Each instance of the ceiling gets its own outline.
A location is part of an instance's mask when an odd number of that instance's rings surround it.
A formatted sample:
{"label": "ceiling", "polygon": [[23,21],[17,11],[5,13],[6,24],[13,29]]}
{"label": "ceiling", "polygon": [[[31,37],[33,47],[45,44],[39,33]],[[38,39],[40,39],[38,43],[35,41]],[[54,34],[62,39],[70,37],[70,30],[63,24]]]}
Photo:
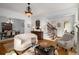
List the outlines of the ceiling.
{"label": "ceiling", "polygon": [[[31,8],[34,16],[35,15],[40,15],[40,16],[49,14],[50,13],[51,13],[63,10],[74,7],[76,7],[77,3],[31,3]],[[26,9],[27,3],[0,3],[0,8],[5,8],[16,12],[23,13],[24,13],[25,9]]]}

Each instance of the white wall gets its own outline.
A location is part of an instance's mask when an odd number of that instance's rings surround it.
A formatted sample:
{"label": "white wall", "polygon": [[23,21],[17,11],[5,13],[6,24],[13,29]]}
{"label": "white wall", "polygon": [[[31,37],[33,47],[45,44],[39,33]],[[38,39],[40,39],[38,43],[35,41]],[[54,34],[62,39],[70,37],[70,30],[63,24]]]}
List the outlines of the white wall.
{"label": "white wall", "polygon": [[[30,21],[28,17],[22,13],[20,13],[10,10],[2,8],[0,8],[0,16],[8,18],[14,18],[20,20],[18,19],[22,20],[21,19],[25,21],[24,24],[25,22],[24,27],[25,27],[24,30],[26,32],[30,31],[29,30],[27,27],[27,25]],[[27,21],[28,21],[28,22],[27,23]]]}

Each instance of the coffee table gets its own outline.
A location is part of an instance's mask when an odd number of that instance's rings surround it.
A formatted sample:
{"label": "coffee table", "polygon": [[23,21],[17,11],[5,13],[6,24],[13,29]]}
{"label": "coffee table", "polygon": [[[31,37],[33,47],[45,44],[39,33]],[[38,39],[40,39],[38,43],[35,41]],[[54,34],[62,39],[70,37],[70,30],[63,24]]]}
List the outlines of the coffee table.
{"label": "coffee table", "polygon": [[56,41],[43,39],[44,40],[38,40],[38,45],[41,45],[43,47],[47,47],[52,46],[56,47],[57,43]]}
{"label": "coffee table", "polygon": [[39,40],[38,43],[39,47],[38,45],[35,49],[35,54],[38,55],[47,55],[54,54],[52,55],[56,54],[53,52],[55,52],[56,42],[55,41],[45,40]]}

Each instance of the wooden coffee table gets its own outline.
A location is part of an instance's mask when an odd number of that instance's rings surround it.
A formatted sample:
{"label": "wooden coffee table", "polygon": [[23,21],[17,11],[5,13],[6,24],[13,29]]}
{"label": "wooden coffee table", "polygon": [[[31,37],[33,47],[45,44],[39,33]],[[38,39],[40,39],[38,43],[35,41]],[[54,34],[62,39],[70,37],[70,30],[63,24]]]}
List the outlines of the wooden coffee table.
{"label": "wooden coffee table", "polygon": [[48,40],[42,39],[44,40],[39,40],[38,43],[38,45],[35,49],[35,54],[38,55],[55,55],[55,53],[56,41],[52,40]]}
{"label": "wooden coffee table", "polygon": [[51,40],[47,40],[43,39],[44,40],[38,40],[38,44],[42,46],[43,47],[47,47],[52,46],[56,47],[57,44],[56,41]]}

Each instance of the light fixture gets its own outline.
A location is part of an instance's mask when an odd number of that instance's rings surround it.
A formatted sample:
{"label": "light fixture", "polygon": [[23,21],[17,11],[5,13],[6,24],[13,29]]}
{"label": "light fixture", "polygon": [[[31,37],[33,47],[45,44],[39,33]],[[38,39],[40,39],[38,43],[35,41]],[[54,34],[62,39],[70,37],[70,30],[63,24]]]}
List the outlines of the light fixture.
{"label": "light fixture", "polygon": [[25,13],[29,18],[32,14],[30,6],[30,3],[28,3],[28,7],[26,8],[27,10],[26,9]]}

